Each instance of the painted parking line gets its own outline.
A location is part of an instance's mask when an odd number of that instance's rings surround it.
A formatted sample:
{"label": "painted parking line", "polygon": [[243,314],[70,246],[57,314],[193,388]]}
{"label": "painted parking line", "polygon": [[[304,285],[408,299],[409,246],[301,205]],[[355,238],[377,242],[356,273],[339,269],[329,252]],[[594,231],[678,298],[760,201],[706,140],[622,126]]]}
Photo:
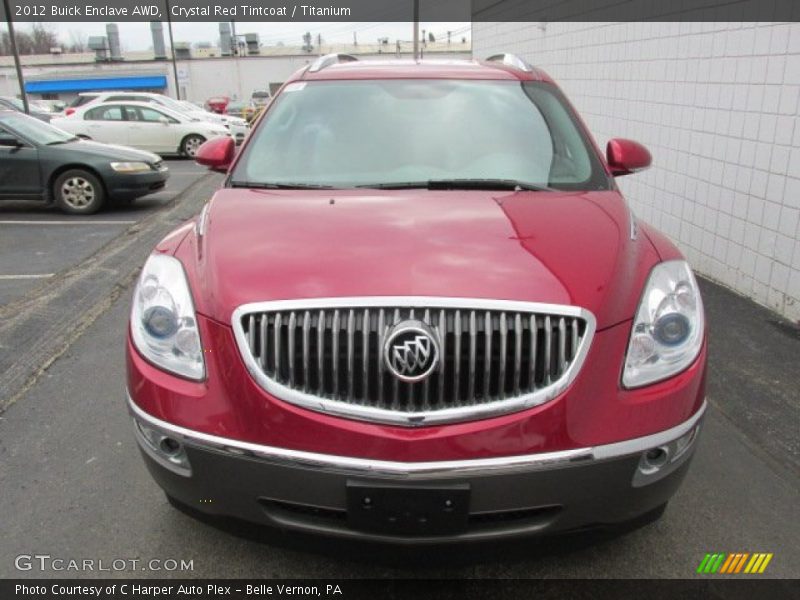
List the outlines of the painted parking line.
{"label": "painted parking line", "polygon": [[49,278],[54,276],[53,272],[46,274],[30,274],[8,275],[0,275],[0,280],[23,280],[44,279]]}
{"label": "painted parking line", "polygon": [[109,220],[101,221],[97,220],[93,221],[76,221],[72,220],[66,221],[55,221],[33,220],[28,220],[24,221],[20,220],[0,220],[0,225],[130,225],[138,222],[134,220]]}

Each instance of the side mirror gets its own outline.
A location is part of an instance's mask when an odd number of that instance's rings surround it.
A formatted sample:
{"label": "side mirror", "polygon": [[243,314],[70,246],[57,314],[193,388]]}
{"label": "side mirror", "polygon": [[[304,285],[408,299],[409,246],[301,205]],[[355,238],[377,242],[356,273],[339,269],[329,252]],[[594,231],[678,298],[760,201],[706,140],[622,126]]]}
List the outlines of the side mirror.
{"label": "side mirror", "polygon": [[651,155],[645,146],[637,142],[626,139],[617,138],[609,141],[607,145],[607,162],[611,170],[612,176],[620,176],[634,173],[646,169],[651,165],[652,159]]}
{"label": "side mirror", "polygon": [[233,139],[228,136],[222,136],[213,138],[205,142],[199,147],[195,156],[195,161],[199,164],[206,166],[213,171],[226,172],[232,162],[235,155],[235,144]]}
{"label": "side mirror", "polygon": [[21,147],[22,145],[21,141],[17,138],[15,136],[4,133],[0,133],[0,147],[7,147],[14,148]]}
{"label": "side mirror", "polygon": [[164,125],[169,125],[170,123],[169,119],[165,116],[161,116],[159,119],[159,122]]}

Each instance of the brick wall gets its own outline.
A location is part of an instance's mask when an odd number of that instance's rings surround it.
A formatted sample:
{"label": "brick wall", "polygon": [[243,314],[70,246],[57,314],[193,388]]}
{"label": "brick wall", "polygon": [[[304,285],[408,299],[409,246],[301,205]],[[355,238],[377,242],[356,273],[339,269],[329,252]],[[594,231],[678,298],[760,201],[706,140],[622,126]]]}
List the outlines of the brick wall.
{"label": "brick wall", "polygon": [[796,321],[800,319],[800,129],[797,100],[800,95],[800,24],[770,23],[474,23],[473,28],[473,54],[478,59],[500,51],[513,52],[550,73],[568,94],[602,148],[611,137],[628,137],[646,144],[655,158],[651,170],[619,179],[620,186],[639,217],[660,229],[678,244],[697,271],[722,283]]}

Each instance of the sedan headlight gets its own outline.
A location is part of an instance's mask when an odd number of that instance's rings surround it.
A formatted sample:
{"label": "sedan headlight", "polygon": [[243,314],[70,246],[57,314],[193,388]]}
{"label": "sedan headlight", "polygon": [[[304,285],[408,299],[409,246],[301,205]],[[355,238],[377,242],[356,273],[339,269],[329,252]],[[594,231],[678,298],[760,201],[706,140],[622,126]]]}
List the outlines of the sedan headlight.
{"label": "sedan headlight", "polygon": [[144,162],[111,162],[110,165],[113,170],[120,173],[133,173],[151,171],[151,166]]}
{"label": "sedan headlight", "polygon": [[139,279],[134,295],[131,316],[131,329],[133,342],[140,353],[154,364],[166,370],[193,380],[202,380],[206,375],[202,348],[192,299],[182,265],[178,260],[170,256],[154,254],[146,262]]}
{"label": "sedan headlight", "polygon": [[626,388],[635,388],[665,379],[685,369],[695,360],[702,346],[705,327],[703,305],[696,280],[686,261],[668,261],[657,265],[650,274],[634,321],[627,352],[622,382]]}

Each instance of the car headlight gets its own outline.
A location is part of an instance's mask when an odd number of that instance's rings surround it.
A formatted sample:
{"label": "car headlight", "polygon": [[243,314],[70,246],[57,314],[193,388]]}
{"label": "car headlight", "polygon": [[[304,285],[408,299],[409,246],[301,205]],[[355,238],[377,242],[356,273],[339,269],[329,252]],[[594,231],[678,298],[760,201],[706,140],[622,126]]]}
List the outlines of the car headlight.
{"label": "car headlight", "polygon": [[172,256],[154,254],[145,263],[134,293],[131,317],[131,329],[133,342],[140,353],[154,364],[166,370],[193,380],[202,380],[205,376],[203,352],[193,304],[187,280],[181,263]]}
{"label": "car headlight", "polygon": [[696,280],[686,261],[677,260],[660,263],[651,271],[633,325],[627,352],[622,382],[626,388],[635,388],[665,379],[685,369],[695,360],[702,346],[705,326],[702,301]]}
{"label": "car headlight", "polygon": [[111,162],[110,165],[114,171],[122,173],[132,173],[149,171],[151,170],[150,165],[144,162]]}

